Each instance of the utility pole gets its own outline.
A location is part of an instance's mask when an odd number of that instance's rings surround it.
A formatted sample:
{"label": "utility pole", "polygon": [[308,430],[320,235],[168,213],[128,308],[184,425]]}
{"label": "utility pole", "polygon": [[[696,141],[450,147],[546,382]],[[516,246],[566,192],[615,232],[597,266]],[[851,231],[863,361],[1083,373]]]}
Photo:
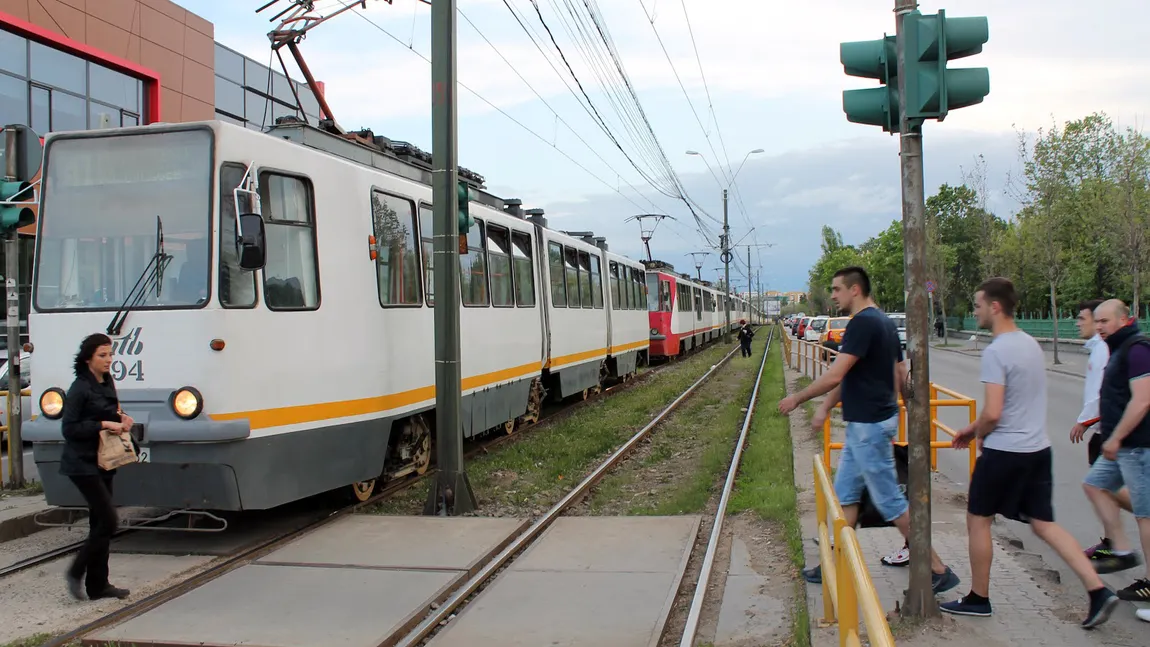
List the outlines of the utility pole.
{"label": "utility pole", "polygon": [[730,299],[731,289],[729,268],[732,257],[729,246],[730,242],[730,232],[728,216],[728,190],[724,188],[722,192],[723,220],[722,251],[721,259],[724,264],[724,272],[725,294],[724,302],[725,306],[725,320],[726,326],[724,336],[724,343],[731,343],[731,306]]}
{"label": "utility pole", "polygon": [[42,155],[38,137],[30,128],[22,125],[7,125],[2,128],[3,140],[4,180],[0,185],[0,228],[5,234],[4,246],[6,265],[4,278],[7,306],[6,319],[7,329],[8,383],[7,387],[9,488],[18,489],[24,487],[21,392],[21,344],[19,313],[19,238],[18,229],[34,223],[34,213],[31,208],[35,198],[33,186],[26,178],[31,178],[38,172]]}
{"label": "utility pole", "polygon": [[[904,236],[906,286],[909,297],[907,305],[907,354],[913,372],[907,409],[908,451],[908,496],[910,507],[910,581],[904,602],[908,615],[916,617],[933,617],[941,614],[932,589],[931,552],[931,505],[929,375],[929,331],[927,295],[925,289],[926,272],[925,197],[924,191],[921,123],[915,124],[907,118],[905,109],[899,112],[901,186]],[[917,8],[917,0],[895,0],[898,96],[900,106],[906,106],[906,35],[904,25],[904,16]]]}
{"label": "utility pole", "polygon": [[908,396],[908,496],[910,507],[910,580],[904,603],[904,616],[929,617],[940,613],[930,584],[931,520],[929,370],[929,311],[927,290],[922,125],[928,118],[943,121],[949,110],[980,104],[989,92],[989,71],[985,68],[947,69],[947,61],[979,53],[989,37],[986,17],[947,18],[943,9],[936,15],[921,15],[916,0],[895,0],[896,34],[877,40],[840,43],[840,61],[848,75],[880,80],[880,87],[843,91],[843,108],[849,122],[881,126],[885,132],[900,134],[900,169],[903,213],[905,286],[907,318],[907,354],[913,371]]}
{"label": "utility pole", "polygon": [[424,509],[424,514],[446,516],[462,514],[476,509],[477,501],[464,468],[462,445],[461,400],[461,374],[459,246],[470,226],[468,211],[469,194],[458,182],[457,137],[456,0],[436,0],[432,5],[433,184],[434,294],[437,472]]}

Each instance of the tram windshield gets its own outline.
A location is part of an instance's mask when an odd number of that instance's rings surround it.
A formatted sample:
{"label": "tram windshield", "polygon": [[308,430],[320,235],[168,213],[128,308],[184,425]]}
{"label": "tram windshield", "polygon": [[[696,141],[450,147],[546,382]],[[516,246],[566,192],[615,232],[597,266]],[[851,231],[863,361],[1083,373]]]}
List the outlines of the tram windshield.
{"label": "tram windshield", "polygon": [[71,138],[50,141],[46,150],[36,272],[35,303],[37,310],[118,310],[129,296],[160,246],[157,234],[157,218],[162,219],[162,250],[173,257],[163,272],[161,285],[148,290],[134,309],[197,307],[208,300],[211,209],[211,131],[195,130]]}

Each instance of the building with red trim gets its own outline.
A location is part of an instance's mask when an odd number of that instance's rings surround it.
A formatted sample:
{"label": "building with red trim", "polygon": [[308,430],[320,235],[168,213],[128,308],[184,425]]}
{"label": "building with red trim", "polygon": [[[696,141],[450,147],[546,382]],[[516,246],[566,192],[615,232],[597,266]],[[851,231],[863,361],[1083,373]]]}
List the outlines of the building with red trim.
{"label": "building with red trim", "polygon": [[[0,125],[21,123],[40,133],[126,126],[164,122],[180,122],[221,119],[259,130],[285,115],[306,115],[309,122],[316,123],[321,109],[305,85],[214,41],[214,24],[168,0],[0,0]],[[32,270],[34,225],[22,230],[20,287],[22,325],[26,325]],[[3,249],[0,245],[0,272],[4,266]],[[293,84],[303,105],[297,107]]]}

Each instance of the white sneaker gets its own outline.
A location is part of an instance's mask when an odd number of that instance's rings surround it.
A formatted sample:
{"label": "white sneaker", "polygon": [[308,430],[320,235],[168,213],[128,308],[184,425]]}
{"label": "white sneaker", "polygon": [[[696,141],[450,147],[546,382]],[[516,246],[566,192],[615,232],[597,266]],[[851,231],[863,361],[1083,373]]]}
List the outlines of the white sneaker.
{"label": "white sneaker", "polygon": [[909,564],[910,555],[908,546],[905,545],[893,553],[882,558],[881,563],[888,566],[902,567]]}
{"label": "white sneaker", "polygon": [[1141,608],[1136,610],[1136,617],[1145,622],[1150,622],[1150,608]]}

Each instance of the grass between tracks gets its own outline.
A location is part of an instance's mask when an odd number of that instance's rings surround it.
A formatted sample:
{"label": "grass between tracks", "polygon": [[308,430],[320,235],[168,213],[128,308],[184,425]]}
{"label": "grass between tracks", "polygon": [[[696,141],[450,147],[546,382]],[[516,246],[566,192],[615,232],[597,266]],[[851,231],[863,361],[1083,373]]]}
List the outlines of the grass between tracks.
{"label": "grass between tracks", "polygon": [[[658,373],[642,384],[599,400],[554,423],[532,430],[516,442],[498,448],[489,454],[472,459],[466,468],[480,507],[476,514],[488,516],[510,516],[542,511],[555,503],[596,465],[696,380],[732,347],[720,343]],[[365,511],[377,514],[417,514],[421,511],[431,479]]]}
{"label": "grass between tracks", "polygon": [[780,529],[781,538],[785,540],[795,578],[791,619],[792,633],[790,644],[796,647],[810,647],[809,621],[805,586],[799,572],[804,563],[801,529],[799,521],[793,462],[793,445],[789,418],[778,413],[776,404],[787,395],[780,350],[773,349],[765,367],[756,413],[749,431],[740,471],[728,507],[728,515],[749,512]]}
{"label": "grass between tracks", "polygon": [[665,515],[690,514],[702,512],[714,494],[721,488],[731,457],[732,447],[741,427],[762,355],[765,342],[761,341],[753,347],[753,356],[745,358],[738,354],[675,412],[667,418],[640,448],[598,484],[588,502],[586,511],[593,514]]}

